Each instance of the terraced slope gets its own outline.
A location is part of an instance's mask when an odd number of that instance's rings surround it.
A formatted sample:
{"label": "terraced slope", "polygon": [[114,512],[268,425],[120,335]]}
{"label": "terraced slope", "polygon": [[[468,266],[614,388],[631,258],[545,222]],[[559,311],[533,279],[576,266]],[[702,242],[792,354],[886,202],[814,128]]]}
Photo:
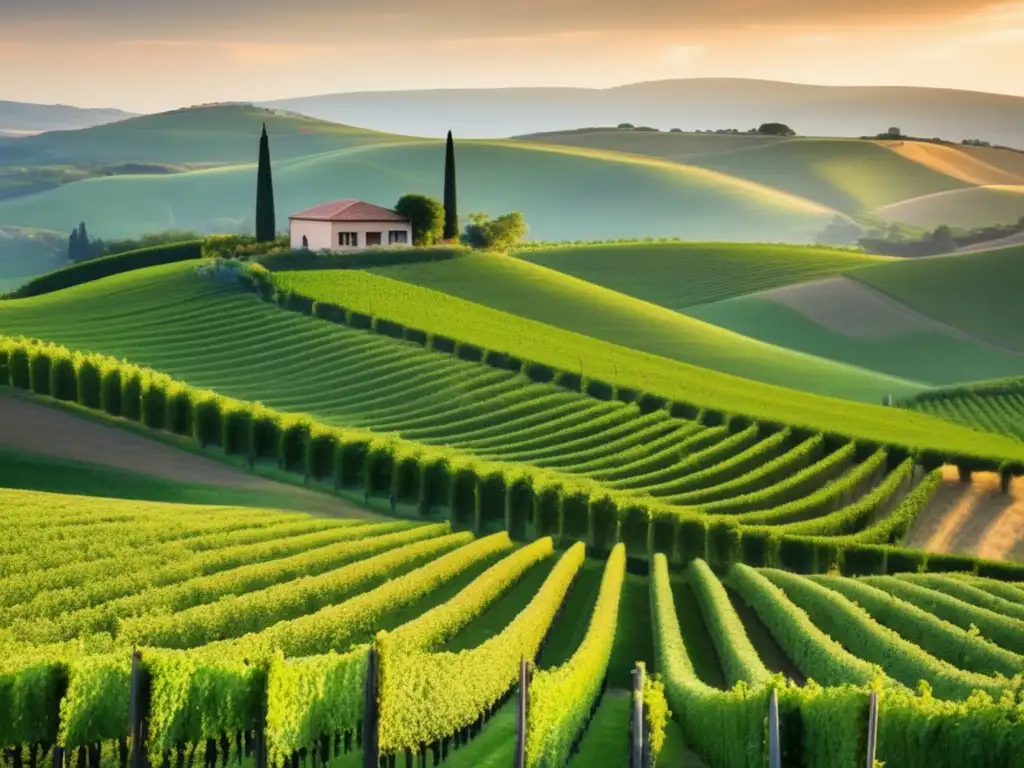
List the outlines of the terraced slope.
{"label": "terraced slope", "polygon": [[1010,378],[1004,380],[985,382],[937,390],[901,403],[901,406],[977,429],[997,433],[1024,440],[1024,378]]}
{"label": "terraced slope", "polygon": [[[716,239],[809,242],[835,213],[818,204],[750,182],[703,169],[688,168],[648,158],[503,142],[465,142],[459,143],[459,192],[462,209],[500,213],[517,209],[525,215],[531,238],[550,240],[658,236],[680,236],[696,240]],[[237,231],[251,216],[252,164],[162,176],[111,177],[74,183],[34,196],[0,203],[0,223],[68,231],[83,217],[96,235],[108,238],[137,235],[171,227],[199,231]],[[405,139],[397,143],[373,143],[274,162],[275,196],[280,228],[285,229],[288,214],[335,198],[354,197],[390,207],[403,194],[414,191],[440,196],[443,142]]]}
{"label": "terraced slope", "polygon": [[620,244],[541,247],[524,250],[513,255],[526,261],[677,311],[738,296],[835,275],[862,266],[887,262],[890,258],[825,248],[762,244],[741,245],[730,243],[668,243],[650,244],[637,242]]}
{"label": "terraced slope", "polygon": [[[165,372],[190,384],[287,411],[308,412],[328,423],[369,426],[376,430],[399,430],[420,440],[450,441],[454,430],[469,441],[483,436],[476,431],[487,426],[516,442],[505,426],[507,417],[472,427],[458,419],[488,414],[520,404],[564,407],[566,412],[596,409],[616,420],[628,410],[620,403],[601,403],[548,386],[529,384],[515,374],[427,352],[414,345],[289,313],[211,279],[199,277],[188,263],[143,270],[31,299],[0,304],[0,328],[130,360]],[[415,322],[434,326],[426,329],[571,371],[582,361],[585,373],[698,406],[880,441],[1013,458],[1024,453],[1018,442],[977,432],[917,414],[820,398],[733,378],[588,339],[485,309],[463,317],[436,301],[437,293],[374,297],[390,318],[402,321],[398,308],[415,313]],[[409,295],[430,298],[417,306],[409,302]]]}
{"label": "terraced slope", "polygon": [[[378,278],[346,270],[328,272],[306,271],[279,274],[279,280],[300,293],[367,312],[373,310],[371,296],[376,296],[378,309],[385,295],[393,302],[405,288],[392,280],[445,294],[444,301],[451,297],[611,343],[693,365],[768,383],[839,397],[877,402],[888,392],[905,392],[916,388],[914,384],[756,342],[618,292],[506,256],[470,254],[456,260],[417,263],[371,270]],[[415,319],[407,314],[400,322],[412,323]],[[861,263],[851,258],[846,265]]]}
{"label": "terraced slope", "polygon": [[[149,681],[136,698],[150,754],[184,754],[205,746],[207,760],[244,759],[265,739],[270,760],[299,759],[303,750],[350,765],[373,742],[385,756],[431,754],[446,765],[464,765],[471,754],[506,754],[514,733],[504,704],[514,689],[521,658],[535,660],[526,727],[531,767],[563,762],[578,739],[603,743],[602,765],[628,766],[626,745],[610,737],[620,696],[601,684],[622,675],[623,650],[652,659],[685,741],[710,768],[734,765],[741,754],[760,765],[767,749],[764,726],[769,690],[779,685],[760,656],[767,639],[802,679],[777,693],[786,712],[800,711],[809,727],[801,734],[782,730],[784,753],[812,768],[852,768],[865,762],[864,723],[870,684],[882,691],[877,758],[912,768],[960,765],[985,733],[988,746],[976,763],[986,768],[1009,768],[1021,745],[1016,703],[1024,667],[1024,599],[1014,585],[966,574],[911,574],[857,578],[800,576],[775,569],[733,564],[723,580],[699,557],[683,563],[697,621],[678,614],[665,555],[655,555],[650,576],[626,576],[625,549],[617,544],[605,563],[586,562],[582,542],[556,552],[549,537],[518,547],[503,533],[476,539],[471,533],[451,533],[448,524],[362,523],[259,510],[157,504],[0,490],[0,514],[7,536],[0,550],[0,745],[12,754],[38,754],[38,745],[58,743],[75,755],[115,754],[129,733],[133,646],[141,647],[140,667]],[[698,678],[692,660],[696,649],[724,671],[724,684],[745,684],[728,691]],[[373,720],[363,708],[368,685],[379,709]],[[913,693],[920,679],[929,682],[935,697]],[[677,734],[672,735],[672,757],[683,757]],[[380,677],[368,675],[371,647]]]}
{"label": "terraced slope", "polygon": [[1024,307],[1019,299],[1019,287],[1024,281],[1024,246],[981,252],[904,260],[852,270],[847,275],[872,287],[929,317],[935,318],[992,344],[1020,352],[1024,350],[1024,344],[1019,331],[1024,325]]}

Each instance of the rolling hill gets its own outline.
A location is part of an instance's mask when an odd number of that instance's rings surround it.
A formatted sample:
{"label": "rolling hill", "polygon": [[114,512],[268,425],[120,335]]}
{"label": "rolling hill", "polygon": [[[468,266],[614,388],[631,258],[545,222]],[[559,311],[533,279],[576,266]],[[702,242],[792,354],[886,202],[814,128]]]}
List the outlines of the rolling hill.
{"label": "rolling hill", "polygon": [[0,134],[23,135],[46,131],[69,130],[85,128],[130,118],[133,114],[116,109],[104,108],[82,108],[64,105],[49,105],[8,101],[0,101]]}
{"label": "rolling hill", "polygon": [[993,250],[890,262],[851,271],[850,277],[866,284],[927,316],[946,323],[995,345],[1024,353],[1024,338],[1020,335],[1024,324],[1024,305],[1021,301],[1020,287],[1024,284],[1024,246],[1015,246]]}
{"label": "rolling hill", "polygon": [[264,123],[274,139],[274,158],[284,159],[399,139],[400,137],[289,113],[236,104],[191,107],[169,112],[136,117],[81,130],[53,131],[0,145],[0,161],[37,164],[146,163],[206,165],[250,162],[255,156],[255,144]]}
{"label": "rolling hill", "polygon": [[[466,213],[478,210],[496,214],[519,209],[525,216],[533,239],[554,239],[678,236],[697,240],[808,241],[835,214],[827,208],[779,191],[703,169],[689,168],[653,159],[610,153],[499,142],[459,142],[458,153],[460,209]],[[130,236],[167,228],[237,232],[252,215],[255,165],[237,165],[186,173],[155,176],[122,176],[86,180],[33,196],[0,202],[0,222],[68,231],[84,218],[92,234],[106,238]],[[440,197],[444,151],[441,142],[403,140],[398,143],[370,144],[275,162],[274,177],[278,226],[285,229],[289,213],[333,199],[354,197],[390,207],[404,193],[418,191]],[[271,147],[277,157],[276,138]]]}
{"label": "rolling hill", "polygon": [[906,134],[951,139],[977,138],[1024,149],[1024,97],[953,90],[905,87],[830,87],[745,79],[699,78],[636,83],[607,89],[563,88],[510,88],[344,93],[275,100],[262,103],[326,119],[361,125],[385,131],[440,137],[451,128],[457,135],[494,138],[591,126],[614,126],[624,122],[667,129],[699,130],[736,128],[742,131],[775,120],[790,124],[800,135],[852,137],[879,133],[898,125]]}

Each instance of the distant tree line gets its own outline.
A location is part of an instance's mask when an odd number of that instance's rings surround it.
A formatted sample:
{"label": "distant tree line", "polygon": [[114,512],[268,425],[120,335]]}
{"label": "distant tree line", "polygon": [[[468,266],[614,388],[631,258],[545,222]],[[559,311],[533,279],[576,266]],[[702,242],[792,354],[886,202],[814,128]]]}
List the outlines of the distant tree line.
{"label": "distant tree line", "polygon": [[918,238],[880,237],[872,236],[859,238],[858,243],[865,251],[877,254],[910,257],[928,256],[954,252],[958,249],[1011,236],[1024,231],[1024,216],[1019,221],[1010,225],[982,227],[965,231],[955,231],[947,225],[942,225]]}
{"label": "distant tree line", "polygon": [[[705,130],[697,129],[694,133],[703,134],[725,134],[738,135],[742,133],[748,135],[760,135],[783,136],[790,137],[798,134],[786,124],[776,122],[762,123],[758,128],[752,128],[744,132],[734,128],[726,129]],[[661,132],[661,129],[647,126],[637,126],[631,123],[625,122],[619,124],[616,128],[620,130],[639,132]],[[677,128],[670,128],[669,133],[681,133],[683,129]]]}

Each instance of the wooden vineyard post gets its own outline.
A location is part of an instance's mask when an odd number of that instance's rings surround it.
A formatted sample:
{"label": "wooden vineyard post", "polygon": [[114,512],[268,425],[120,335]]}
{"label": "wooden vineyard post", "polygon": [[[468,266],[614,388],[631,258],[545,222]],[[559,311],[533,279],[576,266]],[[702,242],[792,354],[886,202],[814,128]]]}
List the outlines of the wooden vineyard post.
{"label": "wooden vineyard post", "polygon": [[631,726],[631,743],[630,764],[631,768],[643,768],[643,725],[644,721],[643,700],[644,675],[641,666],[636,666],[633,671],[633,710]]}
{"label": "wooden vineyard post", "polygon": [[867,740],[867,757],[866,764],[867,768],[874,768],[876,758],[877,744],[878,714],[878,696],[877,691],[872,690],[870,694],[869,705],[869,716]]}
{"label": "wooden vineyard post", "polygon": [[514,762],[515,768],[525,768],[526,762],[526,735],[529,700],[529,685],[532,676],[525,658],[521,658],[519,678],[519,686],[517,696],[517,727],[516,748]]}
{"label": "wooden vineyard post", "polygon": [[143,746],[141,665],[141,653],[133,646],[130,683],[129,722],[130,754],[129,761],[129,768],[145,768],[145,752]]}
{"label": "wooden vineyard post", "polygon": [[363,731],[362,741],[363,747],[363,768],[379,768],[379,722],[377,680],[378,673],[376,648],[371,648],[369,652],[364,704]]}
{"label": "wooden vineyard post", "polygon": [[769,768],[781,768],[781,753],[779,719],[777,690],[773,688],[770,694],[768,720],[769,764]]}

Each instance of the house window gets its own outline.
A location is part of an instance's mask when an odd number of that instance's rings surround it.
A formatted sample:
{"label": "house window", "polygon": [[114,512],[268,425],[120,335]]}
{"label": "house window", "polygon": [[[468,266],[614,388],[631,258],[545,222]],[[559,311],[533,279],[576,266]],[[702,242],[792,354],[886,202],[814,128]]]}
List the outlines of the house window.
{"label": "house window", "polygon": [[304,248],[308,248],[308,238],[305,234],[302,237],[302,247]]}
{"label": "house window", "polygon": [[389,244],[405,244],[408,242],[407,237],[407,230],[393,230],[389,232]]}
{"label": "house window", "polygon": [[367,232],[365,235],[365,244],[367,247],[380,246],[382,241],[382,232]]}
{"label": "house window", "polygon": [[352,232],[338,232],[338,243],[339,247],[358,247],[358,233]]}

